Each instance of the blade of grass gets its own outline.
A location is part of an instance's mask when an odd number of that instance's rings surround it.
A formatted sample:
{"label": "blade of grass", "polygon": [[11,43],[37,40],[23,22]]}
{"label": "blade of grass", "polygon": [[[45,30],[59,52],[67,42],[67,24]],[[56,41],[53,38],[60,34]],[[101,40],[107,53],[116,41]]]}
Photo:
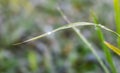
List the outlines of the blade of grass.
{"label": "blade of grass", "polygon": [[[75,22],[77,23],[72,23],[68,25],[63,26],[56,29],[54,29],[54,30],[44,34],[38,36],[27,40],[19,43],[13,44],[14,45],[18,45],[32,41],[36,40],[49,35],[58,31],[59,31],[70,28],[74,26],[75,27],[82,26],[86,26],[84,25],[88,26],[88,25],[92,26],[96,26],[97,25],[93,23],[81,22]],[[120,39],[120,35],[119,34],[104,26],[100,24],[98,26],[103,29],[107,31],[111,32],[118,36]],[[83,37],[83,39],[84,40],[86,44],[88,41],[86,43],[86,38],[85,41]],[[90,45],[89,44],[88,42],[88,45],[89,46],[92,46]],[[79,31],[79,30],[78,29],[78,31]],[[99,59],[99,58],[98,57],[98,59]],[[102,64],[103,64],[103,63],[102,62]]]}
{"label": "blade of grass", "polygon": [[105,41],[104,40],[104,44],[117,54],[120,56],[120,49],[107,42]]}
{"label": "blade of grass", "polygon": [[67,25],[60,27],[54,30],[41,35],[27,40],[19,43],[13,44],[14,45],[18,45],[32,41],[33,41],[46,36],[56,32],[62,30],[66,29],[71,28],[74,26],[74,27],[79,26],[91,25],[95,25],[93,23],[81,22],[77,22],[75,23],[67,24]]}
{"label": "blade of grass", "polygon": [[114,64],[111,53],[110,52],[108,48],[107,50],[107,48],[104,44],[104,37],[102,32],[99,26],[98,25],[99,23],[95,13],[93,11],[91,12],[93,19],[94,23],[96,23],[96,31],[98,35],[98,37],[102,46],[102,47],[104,51],[104,53],[108,63],[109,63],[112,73],[117,73],[117,71],[114,65]]}
{"label": "blade of grass", "polygon": [[[105,73],[109,73],[109,71],[103,62],[97,54],[93,47],[92,46],[81,33],[80,30],[79,30],[74,26],[72,27],[71,27],[79,37],[86,45],[92,52],[95,56],[98,61],[103,69],[104,69]],[[67,16],[65,16],[61,9],[58,7],[59,12],[60,12],[64,19],[65,20],[70,24],[72,23],[68,20]]]}
{"label": "blade of grass", "polygon": [[30,68],[32,71],[33,72],[35,72],[38,68],[37,62],[37,58],[35,52],[31,51],[28,52],[28,57]]}
{"label": "blade of grass", "polygon": [[[114,0],[114,13],[116,26],[116,30],[119,35],[120,33],[120,7],[119,0]],[[117,38],[118,47],[120,48],[120,38]]]}
{"label": "blade of grass", "polygon": [[117,38],[120,38],[120,34],[119,34],[116,32],[100,24],[99,23],[99,27],[103,29],[112,33],[113,33],[119,37]]}
{"label": "blade of grass", "polygon": [[[83,22],[75,22],[77,23],[72,23],[68,25],[69,24],[66,25],[53,30],[53,31],[48,32],[43,34],[29,39],[25,41],[13,44],[14,45],[18,45],[22,44],[36,40],[44,37],[56,32],[70,28],[74,27],[83,26],[89,26],[87,25],[91,26],[95,26],[97,25],[93,23]],[[116,32],[100,24],[98,24],[99,27],[105,30],[115,34],[116,35],[120,38],[120,35]]]}

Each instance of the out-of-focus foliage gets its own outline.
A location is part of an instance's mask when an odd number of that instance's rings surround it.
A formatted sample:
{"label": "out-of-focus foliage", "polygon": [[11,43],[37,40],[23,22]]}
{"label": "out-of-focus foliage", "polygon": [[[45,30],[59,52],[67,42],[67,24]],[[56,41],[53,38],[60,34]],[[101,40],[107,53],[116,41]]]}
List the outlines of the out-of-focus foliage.
{"label": "out-of-focus foliage", "polygon": [[[115,18],[116,28],[117,33],[119,33],[120,35],[120,25],[119,27],[120,21],[119,22],[120,17],[120,13],[119,15],[120,11],[119,5],[120,6],[119,0],[114,0],[114,14]],[[117,39],[118,45],[120,48],[119,44],[120,46],[120,39],[119,38]]]}
{"label": "out-of-focus foliage", "polygon": [[[95,72],[103,73],[103,71],[101,67],[94,56],[91,52],[76,35],[73,31],[72,29],[69,29],[61,31],[43,38],[38,40],[23,44],[15,46],[12,45],[12,44],[23,41],[29,38],[34,37],[52,30],[67,23],[62,17],[57,9],[57,5],[58,6],[60,7],[71,22],[85,21],[89,21],[92,22],[92,19],[90,13],[91,10],[94,10],[98,17],[98,21],[104,25],[108,26],[110,28],[115,29],[113,25],[114,24],[113,17],[113,11],[112,4],[112,0],[108,1],[109,2],[102,0],[0,0],[0,73],[97,73]],[[93,45],[99,56],[105,63],[109,69],[109,66],[101,50],[101,46],[97,37],[97,33],[95,32],[94,27],[86,26],[88,27],[80,27],[82,33]],[[106,39],[112,42],[116,41],[114,40],[116,36],[108,32],[107,33],[105,32]],[[115,61],[119,61],[118,60],[115,55]],[[119,66],[118,62],[115,63]],[[112,37],[107,37],[110,36]]]}

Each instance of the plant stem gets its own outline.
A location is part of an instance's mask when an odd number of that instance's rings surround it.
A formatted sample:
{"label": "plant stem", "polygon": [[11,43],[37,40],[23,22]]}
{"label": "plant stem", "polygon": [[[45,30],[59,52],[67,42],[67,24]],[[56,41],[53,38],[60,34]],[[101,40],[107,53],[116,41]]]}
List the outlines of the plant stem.
{"label": "plant stem", "polygon": [[[119,0],[114,0],[114,13],[115,17],[116,29],[117,33],[120,34],[120,7]],[[118,46],[120,49],[120,38],[118,36],[117,40]]]}
{"label": "plant stem", "polygon": [[[97,54],[93,47],[92,46],[81,33],[80,30],[78,30],[74,25],[72,28],[79,37],[87,46],[92,52],[102,67],[104,69],[105,73],[109,73],[109,71],[103,62]],[[70,24],[72,23],[68,20],[67,16],[65,16],[63,12],[62,12],[60,8],[58,8],[59,11],[65,20]]]}
{"label": "plant stem", "polygon": [[111,53],[110,53],[109,49],[105,46],[104,41],[104,37],[102,32],[99,26],[98,25],[99,23],[97,18],[94,12],[92,12],[93,20],[95,24],[96,22],[96,31],[98,35],[98,37],[102,46],[104,53],[108,63],[109,63],[110,67],[112,71],[112,73],[117,73],[117,71],[114,65],[114,64]]}

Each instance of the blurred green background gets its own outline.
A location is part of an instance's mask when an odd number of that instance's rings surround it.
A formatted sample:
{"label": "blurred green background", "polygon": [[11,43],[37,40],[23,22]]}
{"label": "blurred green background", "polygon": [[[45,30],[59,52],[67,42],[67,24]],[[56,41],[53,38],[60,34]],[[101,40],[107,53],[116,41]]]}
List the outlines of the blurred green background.
{"label": "blurred green background", "polygon": [[[53,30],[61,26],[68,24],[62,17],[60,13],[57,9],[57,7],[60,7],[61,9],[71,22],[93,22],[93,17],[91,13],[91,11],[95,13],[100,24],[101,24],[115,31],[116,30],[115,26],[114,13],[113,0],[0,0],[0,73],[104,73],[103,69],[102,68],[98,62],[93,54],[79,38],[72,29],[68,29],[54,33],[43,38],[30,42],[15,46],[13,44],[24,41],[28,39]],[[100,41],[95,30],[95,27],[89,26],[85,26],[83,27],[78,27],[81,31],[82,33],[92,45],[95,49],[96,50],[98,55],[103,61],[110,71],[108,62],[107,62],[102,50]],[[114,35],[109,32],[103,30],[104,34],[106,40],[115,45],[116,45],[116,40],[117,36]],[[120,69],[120,61],[118,56],[112,52],[110,51],[112,55],[116,68],[118,71],[118,73],[120,73],[119,69]]]}

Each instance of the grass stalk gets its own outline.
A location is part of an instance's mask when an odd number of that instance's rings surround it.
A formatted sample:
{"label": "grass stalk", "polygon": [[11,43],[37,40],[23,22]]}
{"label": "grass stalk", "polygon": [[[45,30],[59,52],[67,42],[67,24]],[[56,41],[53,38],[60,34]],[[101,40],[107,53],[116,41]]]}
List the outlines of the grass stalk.
{"label": "grass stalk", "polygon": [[[53,30],[54,31],[50,31],[41,35],[34,37],[22,42],[14,44],[12,45],[18,45],[22,44],[36,40],[44,37],[56,32],[70,28],[81,26],[96,26],[96,24],[87,22],[78,22],[74,23],[71,23],[68,25],[63,26]],[[106,67],[102,61],[99,57],[99,55],[98,57],[96,52],[90,43],[85,39],[83,35],[82,36],[78,29],[75,29],[77,34],[79,35],[79,36],[90,49],[92,50],[93,54],[95,54],[96,57],[100,64],[103,68],[105,71],[105,73],[109,73],[108,69]],[[114,34],[118,36],[120,39],[120,34],[119,34],[116,32],[115,32],[112,30],[100,24],[98,24],[99,27]]]}
{"label": "grass stalk", "polygon": [[[45,37],[53,33],[67,29],[74,27],[85,26],[96,26],[96,24],[87,22],[75,22],[77,23],[72,23],[68,25],[68,24],[64,26],[58,28],[48,32],[35,37],[29,39],[22,42],[17,43],[13,44],[14,46],[17,45],[23,44],[29,42],[34,41],[41,38]],[[116,32],[100,24],[98,24],[99,27],[114,34],[118,36],[120,39],[120,34],[119,34]]]}
{"label": "grass stalk", "polygon": [[[72,27],[71,27],[79,37],[87,46],[92,52],[100,64],[103,69],[104,69],[105,73],[109,73],[109,71],[103,62],[97,54],[95,50],[94,49],[94,48],[86,39],[81,33],[80,30],[79,30],[74,26]],[[61,9],[58,7],[59,12],[60,12],[64,19],[65,20],[70,24],[72,23],[68,20],[67,16],[65,16]]]}
{"label": "grass stalk", "polygon": [[[114,0],[114,13],[116,26],[116,30],[119,35],[120,33],[120,7],[119,0]],[[117,41],[118,46],[120,49],[120,38],[118,36]]]}
{"label": "grass stalk", "polygon": [[113,73],[117,73],[117,71],[114,65],[114,64],[111,53],[110,52],[106,45],[104,44],[104,40],[105,40],[102,32],[100,27],[98,25],[99,23],[97,18],[94,12],[92,12],[92,15],[94,23],[96,23],[96,31],[98,35],[98,37],[102,46],[106,59],[110,66],[110,68],[112,72]]}

